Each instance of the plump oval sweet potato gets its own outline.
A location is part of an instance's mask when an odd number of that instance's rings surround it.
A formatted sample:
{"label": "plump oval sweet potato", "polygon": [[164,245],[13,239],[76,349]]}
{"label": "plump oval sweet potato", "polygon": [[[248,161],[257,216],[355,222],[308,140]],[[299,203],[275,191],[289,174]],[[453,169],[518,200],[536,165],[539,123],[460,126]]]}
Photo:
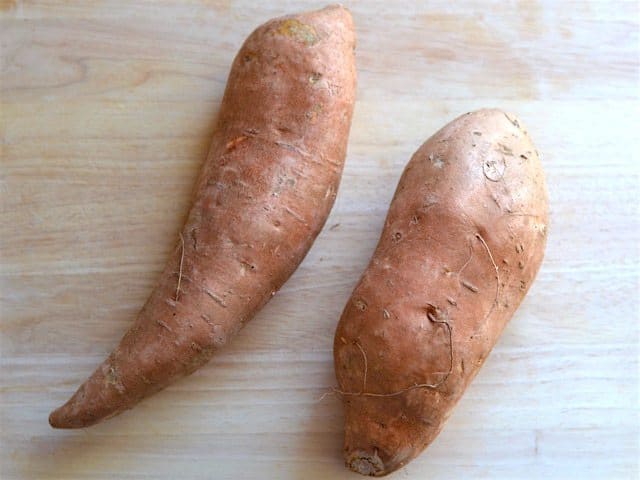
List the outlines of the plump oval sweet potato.
{"label": "plump oval sweet potato", "polygon": [[317,11],[272,20],[256,29],[244,43],[232,66],[210,152],[195,186],[193,204],[178,244],[158,284],[133,325],[110,356],[78,390],[68,402],[50,415],[50,425],[61,428],[85,427],[122,412],[144,398],[200,367],[222,346],[271,298],[298,266],[321,229],[333,205],[342,172],[355,96],[355,36],[351,16],[346,9],[336,6]]}
{"label": "plump oval sweet potato", "polygon": [[405,168],[389,210],[383,232],[373,256],[345,308],[336,331],[334,346],[335,369],[346,412],[344,449],[347,465],[358,473],[381,477],[403,466],[422,451],[437,436],[453,408],[481,366],[532,283],[543,259],[547,222],[547,198],[544,177],[535,147],[518,119],[499,110],[482,110],[456,118],[422,145]]}

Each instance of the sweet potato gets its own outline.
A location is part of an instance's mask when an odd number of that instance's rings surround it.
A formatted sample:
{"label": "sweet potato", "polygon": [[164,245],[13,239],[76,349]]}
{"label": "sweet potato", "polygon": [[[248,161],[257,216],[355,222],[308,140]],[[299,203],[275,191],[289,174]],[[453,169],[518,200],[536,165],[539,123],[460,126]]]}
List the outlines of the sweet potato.
{"label": "sweet potato", "polygon": [[530,287],[543,259],[547,224],[547,198],[543,172],[534,146],[519,119],[499,110],[482,110],[456,118],[424,143],[405,168],[392,201],[377,249],[345,308],[336,331],[334,346],[335,369],[346,413],[344,452],[347,466],[361,474],[381,477],[405,465],[433,441]]}
{"label": "sweet potato", "polygon": [[342,172],[355,96],[355,36],[351,16],[345,8],[334,6],[321,10],[272,20],[256,29],[247,39],[233,62],[211,147],[194,190],[193,204],[179,241],[158,284],[130,329],[117,347],[67,403],[49,415],[50,425],[60,428],[85,427],[115,415],[206,363],[278,290],[298,266],[321,229],[334,202]]}

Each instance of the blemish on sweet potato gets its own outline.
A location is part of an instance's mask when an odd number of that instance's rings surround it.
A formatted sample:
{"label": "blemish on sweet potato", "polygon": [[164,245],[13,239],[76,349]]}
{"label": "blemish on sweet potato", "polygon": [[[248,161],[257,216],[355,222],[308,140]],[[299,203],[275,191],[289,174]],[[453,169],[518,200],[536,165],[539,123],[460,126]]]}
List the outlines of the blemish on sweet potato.
{"label": "blemish on sweet potato", "polygon": [[308,24],[303,23],[295,18],[289,18],[281,22],[277,29],[278,34],[290,37],[299,42],[303,43],[307,46],[315,45],[319,39],[316,31],[314,27]]}
{"label": "blemish on sweet potato", "polygon": [[226,151],[228,152],[232,151],[240,144],[246,140],[247,140],[247,136],[242,135],[235,138],[226,143]]}
{"label": "blemish on sweet potato", "polygon": [[322,74],[317,72],[313,72],[309,77],[309,83],[314,84],[318,82],[322,77]]}
{"label": "blemish on sweet potato", "polygon": [[495,158],[488,159],[483,162],[483,172],[485,177],[489,180],[493,182],[498,182],[503,178],[506,167],[505,161],[503,157],[493,157]]}
{"label": "blemish on sweet potato", "polygon": [[468,281],[466,280],[462,280],[462,285],[469,290],[474,293],[478,293],[479,292],[479,288]]}

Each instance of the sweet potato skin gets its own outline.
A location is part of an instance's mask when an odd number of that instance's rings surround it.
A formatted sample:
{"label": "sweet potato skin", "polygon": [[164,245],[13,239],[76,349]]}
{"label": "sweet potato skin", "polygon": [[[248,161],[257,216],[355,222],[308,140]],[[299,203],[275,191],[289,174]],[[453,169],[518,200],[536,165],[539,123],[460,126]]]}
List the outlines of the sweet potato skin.
{"label": "sweet potato skin", "polygon": [[355,96],[355,36],[351,16],[345,8],[335,7],[271,20],[252,32],[233,61],[210,151],[194,189],[193,204],[178,243],[156,287],[134,323],[115,350],[65,405],[50,414],[50,425],[59,428],[87,427],[132,407],[135,403],[202,366],[270,299],[300,264],[325,222],[335,199],[343,167]]}
{"label": "sweet potato skin", "polygon": [[456,403],[478,371],[529,288],[543,259],[548,219],[546,186],[538,155],[522,123],[514,116],[498,110],[481,110],[458,117],[430,138],[413,156],[400,179],[376,250],[345,308],[336,331],[334,346],[335,369],[346,413],[344,454],[348,467],[364,475],[383,476],[403,466],[427,447],[440,431]]}

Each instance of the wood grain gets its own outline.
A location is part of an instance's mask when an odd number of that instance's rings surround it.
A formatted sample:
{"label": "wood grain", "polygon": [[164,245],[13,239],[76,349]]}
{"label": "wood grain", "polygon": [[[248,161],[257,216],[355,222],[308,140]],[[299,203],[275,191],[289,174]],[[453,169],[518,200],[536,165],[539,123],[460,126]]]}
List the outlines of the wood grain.
{"label": "wood grain", "polygon": [[346,299],[372,253],[398,177],[413,151],[438,128],[462,112],[492,105],[513,111],[525,121],[542,154],[549,186],[552,217],[547,254],[539,277],[490,358],[436,442],[397,478],[633,478],[639,474],[640,194],[640,17],[636,1],[418,2],[349,1],[358,29],[359,92],[344,178],[332,216],[304,263],[276,297],[211,364],[123,415],[87,431],[55,432],[46,424],[49,411],[63,401],[114,346],[148,296],[186,215],[190,190],[209,143],[231,60],[249,31],[272,16],[323,5],[316,2],[165,1],[0,1],[0,38],[0,224],[0,318],[0,477],[4,479],[249,478],[292,479],[355,478],[341,466],[342,414],[338,399],[322,396],[334,383],[331,349],[333,331]]}

